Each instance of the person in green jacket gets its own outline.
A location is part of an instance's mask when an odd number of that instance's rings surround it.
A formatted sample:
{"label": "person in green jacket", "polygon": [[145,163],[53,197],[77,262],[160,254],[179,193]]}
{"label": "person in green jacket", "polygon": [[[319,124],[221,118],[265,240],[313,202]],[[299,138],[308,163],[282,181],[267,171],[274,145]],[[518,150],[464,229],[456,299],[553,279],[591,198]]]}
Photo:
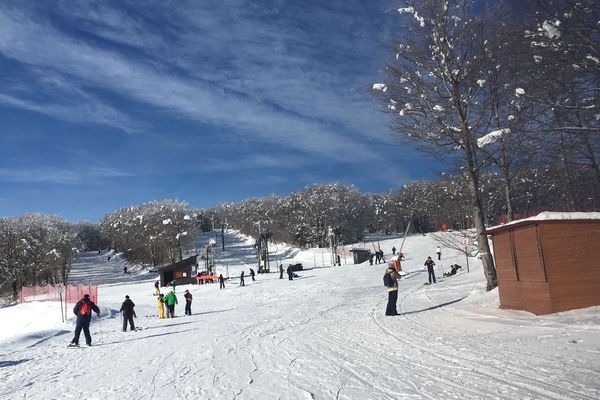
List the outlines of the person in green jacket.
{"label": "person in green jacket", "polygon": [[176,316],[174,315],[175,305],[179,303],[178,302],[177,298],[173,290],[165,296],[165,302],[167,305],[167,318],[173,318]]}

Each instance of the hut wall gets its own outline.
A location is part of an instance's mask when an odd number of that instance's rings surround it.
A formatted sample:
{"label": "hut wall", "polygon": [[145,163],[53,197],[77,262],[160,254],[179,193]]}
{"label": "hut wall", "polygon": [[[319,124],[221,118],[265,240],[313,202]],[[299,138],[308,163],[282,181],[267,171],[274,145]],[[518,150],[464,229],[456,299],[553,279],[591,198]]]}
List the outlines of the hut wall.
{"label": "hut wall", "polygon": [[523,228],[494,235],[493,239],[499,288],[499,294],[501,307],[506,308],[527,310],[536,314],[544,314],[552,312],[551,298],[546,271],[541,249],[538,245],[538,231],[536,226],[529,226]]}
{"label": "hut wall", "polygon": [[492,237],[499,289],[499,295],[501,307],[520,309],[522,303],[516,269],[514,263],[512,251],[511,232],[498,233]]}
{"label": "hut wall", "polygon": [[579,223],[548,223],[540,225],[542,247],[545,263],[547,267],[552,301],[552,312],[556,312],[592,306],[600,304],[600,259],[594,253],[600,249],[600,223],[581,222]]}

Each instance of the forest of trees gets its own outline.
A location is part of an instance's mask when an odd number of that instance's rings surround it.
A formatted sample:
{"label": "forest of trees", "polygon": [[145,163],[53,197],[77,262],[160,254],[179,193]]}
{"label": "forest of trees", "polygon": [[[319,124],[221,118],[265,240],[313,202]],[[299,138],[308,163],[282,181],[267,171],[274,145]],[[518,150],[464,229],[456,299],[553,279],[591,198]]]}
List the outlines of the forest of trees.
{"label": "forest of trees", "polygon": [[[0,219],[0,295],[15,295],[20,286],[64,283],[76,252],[112,247],[134,261],[152,265],[177,261],[197,243],[198,233],[225,226],[253,236],[268,230],[272,239],[303,247],[327,245],[330,228],[343,244],[360,240],[365,232],[403,232],[409,222],[415,232],[436,231],[443,223],[454,229],[474,228],[479,233],[487,226],[544,211],[598,211],[600,207],[600,1],[592,0],[487,1],[483,0],[406,0],[398,11],[400,37],[390,39],[391,61],[383,67],[382,82],[372,85],[372,91],[383,110],[389,114],[393,132],[400,141],[415,143],[421,150],[444,161],[449,170],[437,179],[410,182],[382,194],[360,193],[356,187],[336,184],[312,185],[290,195],[248,199],[238,203],[224,203],[212,209],[190,209],[186,203],[171,200],[155,201],[114,211],[104,217],[98,225],[89,223],[70,224],[58,217],[36,214]],[[486,239],[477,242],[489,290],[496,285],[495,270]]]}

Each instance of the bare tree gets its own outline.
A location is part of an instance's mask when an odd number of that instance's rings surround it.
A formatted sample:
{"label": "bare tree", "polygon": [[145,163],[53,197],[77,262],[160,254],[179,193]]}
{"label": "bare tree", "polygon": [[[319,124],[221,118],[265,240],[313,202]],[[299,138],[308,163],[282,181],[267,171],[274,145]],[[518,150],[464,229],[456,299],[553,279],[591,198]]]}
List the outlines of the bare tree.
{"label": "bare tree", "polygon": [[[413,24],[404,26],[406,32],[400,40],[394,41],[392,45],[396,60],[385,67],[386,83],[372,85],[388,112],[393,116],[393,129],[401,138],[422,143],[427,149],[447,157],[460,157],[468,177],[468,188],[472,204],[471,212],[476,229],[480,232],[486,230],[479,183],[481,165],[478,158],[477,138],[484,135],[490,113],[482,103],[482,81],[486,80],[484,56],[486,44],[485,28],[495,21],[484,10],[476,9],[476,2],[468,0],[451,1],[445,0],[406,1],[406,6],[397,11],[412,20]],[[496,273],[487,238],[478,241],[488,291],[497,286]]]}

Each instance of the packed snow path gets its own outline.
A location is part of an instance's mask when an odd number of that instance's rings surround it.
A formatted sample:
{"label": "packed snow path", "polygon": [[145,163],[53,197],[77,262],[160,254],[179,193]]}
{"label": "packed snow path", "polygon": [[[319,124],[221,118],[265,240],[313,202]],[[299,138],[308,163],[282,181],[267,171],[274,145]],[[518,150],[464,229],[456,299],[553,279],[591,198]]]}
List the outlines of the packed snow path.
{"label": "packed snow path", "polygon": [[[305,270],[297,281],[279,280],[279,274],[258,275],[255,283],[247,276],[245,288],[230,281],[224,291],[216,285],[188,286],[194,297],[193,316],[183,317],[183,287],[176,289],[180,302],[174,319],[159,320],[152,291],[154,279],[137,281],[140,277],[123,277],[121,282],[101,286],[99,295],[104,319],[92,322],[93,348],[65,349],[73,332],[44,338],[34,345],[4,354],[0,365],[4,373],[0,399],[125,399],[195,398],[214,399],[527,399],[600,399],[600,317],[597,308],[541,317],[497,308],[496,293],[482,294],[483,274],[479,265],[446,280],[438,276],[438,284],[426,287],[422,263],[436,245],[429,237],[410,237],[406,242],[408,276],[400,282],[397,318],[383,316],[388,294],[382,283],[383,265],[351,265]],[[116,313],[126,293],[136,302],[137,324],[143,327],[142,332],[121,332],[121,321]],[[91,275],[102,275],[106,269],[106,259],[89,255],[82,261]],[[244,259],[243,251],[250,251],[241,241],[228,249],[228,260]],[[297,253],[296,259],[310,266],[312,252]],[[387,255],[397,241],[380,241]],[[456,255],[448,255],[447,262],[456,262]]]}

